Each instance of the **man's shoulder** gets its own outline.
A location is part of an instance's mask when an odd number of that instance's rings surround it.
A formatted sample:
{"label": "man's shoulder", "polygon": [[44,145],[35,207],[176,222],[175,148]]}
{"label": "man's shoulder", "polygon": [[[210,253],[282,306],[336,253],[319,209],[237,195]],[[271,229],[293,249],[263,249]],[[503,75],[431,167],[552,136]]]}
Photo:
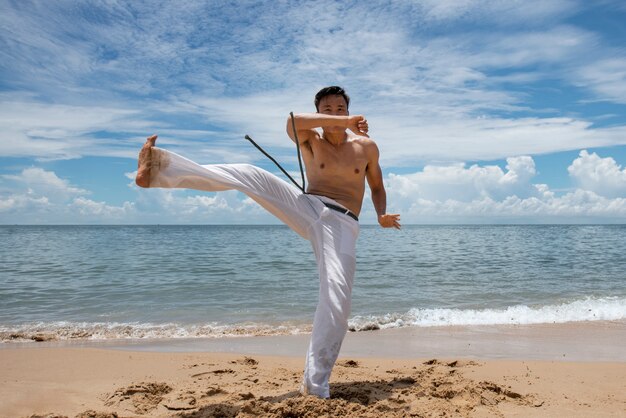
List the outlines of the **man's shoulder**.
{"label": "man's shoulder", "polygon": [[371,149],[377,149],[377,146],[375,141],[371,138],[363,136],[355,136],[350,139],[350,140],[354,145],[359,146],[366,150]]}
{"label": "man's shoulder", "polygon": [[375,142],[372,138],[361,135],[353,135],[348,139],[352,142],[365,146],[375,145]]}
{"label": "man's shoulder", "polygon": [[380,153],[375,141],[371,138],[363,136],[355,136],[350,140],[355,148],[359,148],[369,161],[373,161],[378,160]]}

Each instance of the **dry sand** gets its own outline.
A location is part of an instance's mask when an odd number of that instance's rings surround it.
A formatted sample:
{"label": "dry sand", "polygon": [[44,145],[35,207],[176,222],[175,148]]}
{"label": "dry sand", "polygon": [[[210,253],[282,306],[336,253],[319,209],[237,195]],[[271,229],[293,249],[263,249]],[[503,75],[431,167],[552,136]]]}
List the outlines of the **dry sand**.
{"label": "dry sand", "polygon": [[186,353],[131,351],[93,348],[49,347],[0,349],[0,417],[167,417],[171,416],[192,417],[412,417],[626,417],[626,362],[590,362],[438,359],[341,358],[333,371],[330,401],[297,394],[304,360],[300,357],[234,354],[230,353]]}

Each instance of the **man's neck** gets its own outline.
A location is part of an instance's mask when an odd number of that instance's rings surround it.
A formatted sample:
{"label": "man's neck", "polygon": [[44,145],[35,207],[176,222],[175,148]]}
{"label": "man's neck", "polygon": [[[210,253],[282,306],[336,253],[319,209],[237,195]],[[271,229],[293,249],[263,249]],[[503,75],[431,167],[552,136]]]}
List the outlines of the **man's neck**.
{"label": "man's neck", "polygon": [[335,132],[330,132],[324,131],[323,134],[323,138],[330,143],[334,145],[340,145],[346,141],[347,139],[347,134],[345,131]]}

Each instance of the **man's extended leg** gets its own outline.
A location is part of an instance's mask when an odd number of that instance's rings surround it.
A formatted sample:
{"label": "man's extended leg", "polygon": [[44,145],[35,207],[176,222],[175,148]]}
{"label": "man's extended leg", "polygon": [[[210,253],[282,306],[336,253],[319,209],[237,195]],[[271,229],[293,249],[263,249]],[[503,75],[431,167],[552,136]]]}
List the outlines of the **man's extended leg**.
{"label": "man's extended leg", "polygon": [[329,379],[347,330],[351,304],[351,293],[355,270],[355,246],[359,231],[358,222],[344,215],[325,208],[322,212],[321,217],[311,229],[310,240],[314,249],[318,265],[320,283],[318,304],[315,314],[311,339],[307,355],[303,382],[301,392],[325,398],[329,397]]}
{"label": "man's extended leg", "polygon": [[317,211],[312,204],[309,198],[296,188],[263,169],[247,164],[227,164],[207,165],[203,166],[176,154],[154,146],[155,136],[149,138],[139,156],[139,167],[136,183],[143,187],[182,188],[214,192],[234,189],[243,192],[302,236],[307,239],[309,226],[318,218]]}

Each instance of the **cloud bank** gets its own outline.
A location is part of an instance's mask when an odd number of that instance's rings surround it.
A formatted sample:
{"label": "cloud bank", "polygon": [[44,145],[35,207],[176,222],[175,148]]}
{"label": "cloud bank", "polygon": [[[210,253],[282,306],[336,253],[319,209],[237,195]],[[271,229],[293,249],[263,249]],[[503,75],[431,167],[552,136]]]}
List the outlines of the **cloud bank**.
{"label": "cloud bank", "polygon": [[[614,222],[626,216],[626,198],[622,197],[626,192],[626,171],[610,159],[583,150],[567,169],[579,186],[558,195],[546,184],[532,183],[537,171],[531,156],[509,157],[504,169],[498,166],[473,164],[427,165],[420,171],[407,174],[388,174],[385,179],[390,213],[401,213],[404,224],[443,223],[555,223]],[[28,168],[15,175],[3,175],[1,185],[19,191],[0,199],[0,213],[4,223],[135,223],[212,224],[245,223],[257,224],[278,223],[275,219],[245,195],[235,191],[212,193],[163,189],[139,189],[132,181],[127,184],[136,194],[135,202],[128,201],[117,207],[87,198],[89,191],[78,188],[51,172],[36,168]],[[364,223],[376,223],[372,205],[366,200],[361,218]],[[127,179],[133,179],[135,173],[127,173]]]}

